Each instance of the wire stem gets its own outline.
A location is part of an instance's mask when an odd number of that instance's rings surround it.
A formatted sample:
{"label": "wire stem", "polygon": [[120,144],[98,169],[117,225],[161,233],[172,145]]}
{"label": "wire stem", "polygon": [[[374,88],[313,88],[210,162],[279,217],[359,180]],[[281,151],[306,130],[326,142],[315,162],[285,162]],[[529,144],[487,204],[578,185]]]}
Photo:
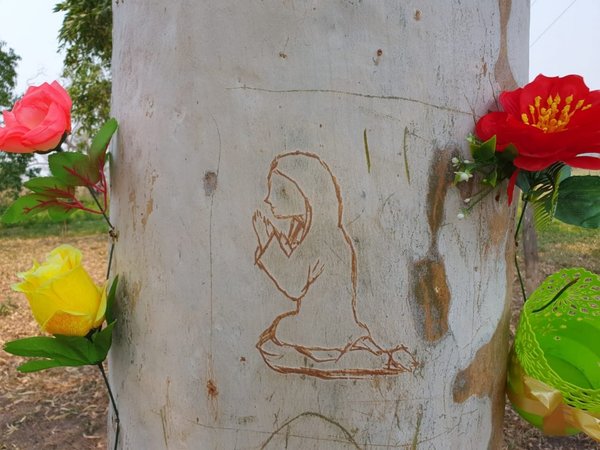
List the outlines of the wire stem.
{"label": "wire stem", "polygon": [[106,277],[107,281],[110,277],[110,273],[112,265],[113,256],[115,247],[115,243],[114,240],[113,240],[110,247],[109,254],[108,266],[107,268]]}
{"label": "wire stem", "polygon": [[105,209],[100,203],[93,189],[89,186],[87,186],[88,190],[90,193],[96,204],[100,210],[101,213],[111,230],[115,228],[114,227],[110,221],[106,213]]}
{"label": "wire stem", "polygon": [[515,240],[515,244],[518,244],[518,236],[525,214],[526,209],[528,204],[528,200],[526,197],[523,201],[523,205],[515,232],[514,239]]}
{"label": "wire stem", "polygon": [[521,227],[525,214],[528,203],[528,199],[524,197],[523,204],[517,225],[514,236],[515,248],[515,253],[514,260],[518,278],[524,303],[527,301],[527,297],[525,288],[518,261],[518,240],[519,234]]}
{"label": "wire stem", "polygon": [[97,365],[102,375],[104,381],[107,388],[112,407],[114,412],[115,418],[116,427],[114,445],[114,450],[117,450],[120,430],[120,421],[119,414],[115,399],[112,392],[107,376],[102,363],[98,363]]}

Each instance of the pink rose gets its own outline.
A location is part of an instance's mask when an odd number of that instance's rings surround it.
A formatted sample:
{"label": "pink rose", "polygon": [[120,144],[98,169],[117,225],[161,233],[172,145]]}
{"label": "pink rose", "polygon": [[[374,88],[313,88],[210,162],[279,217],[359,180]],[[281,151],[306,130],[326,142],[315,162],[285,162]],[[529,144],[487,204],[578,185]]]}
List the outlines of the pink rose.
{"label": "pink rose", "polygon": [[0,150],[15,153],[29,153],[37,151],[47,151],[55,149],[62,141],[64,134],[71,132],[71,118],[70,114],[72,102],[68,94],[64,88],[55,81],[51,84],[45,83],[39,86],[30,87],[22,98],[16,102],[12,111],[3,111],[4,126],[0,128]]}

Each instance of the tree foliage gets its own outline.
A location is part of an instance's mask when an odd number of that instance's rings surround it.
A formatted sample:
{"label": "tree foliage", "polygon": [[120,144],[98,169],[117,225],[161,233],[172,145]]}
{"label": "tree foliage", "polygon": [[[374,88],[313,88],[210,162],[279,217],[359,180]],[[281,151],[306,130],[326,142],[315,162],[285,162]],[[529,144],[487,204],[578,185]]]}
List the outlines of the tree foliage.
{"label": "tree foliage", "polygon": [[6,43],[1,41],[0,42],[0,107],[4,108],[8,107],[12,104],[17,75],[16,72],[16,67],[17,63],[20,59],[20,57],[14,53],[13,49],[9,48],[5,49]]}
{"label": "tree foliage", "polygon": [[17,198],[22,190],[23,184],[23,178],[24,174],[28,178],[39,175],[39,168],[31,168],[30,165],[32,158],[32,154],[19,154],[0,152],[0,206],[5,206]]}
{"label": "tree foliage", "polygon": [[110,63],[112,52],[112,6],[110,0],[62,0],[55,5],[54,12],[65,12],[63,23],[59,32],[59,48],[66,50],[64,62],[64,77],[70,80],[69,93],[73,101],[73,118],[79,126],[76,132],[79,138],[85,140],[96,133],[101,125],[109,118],[111,83]]}
{"label": "tree foliage", "polygon": [[[31,177],[36,175],[40,170],[28,168],[33,155],[28,154],[16,154],[0,152],[0,206],[5,205],[18,197],[23,185],[23,176]],[[7,47],[5,42],[0,41],[0,109],[10,108],[15,99],[15,89],[17,78],[16,66],[20,58],[12,49]]]}

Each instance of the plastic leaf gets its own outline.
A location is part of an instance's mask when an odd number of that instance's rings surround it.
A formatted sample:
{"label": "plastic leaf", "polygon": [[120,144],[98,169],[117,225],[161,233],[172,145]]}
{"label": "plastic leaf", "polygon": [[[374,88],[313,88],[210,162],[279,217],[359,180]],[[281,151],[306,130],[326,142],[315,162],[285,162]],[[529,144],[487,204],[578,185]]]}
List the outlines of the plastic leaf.
{"label": "plastic leaf", "polygon": [[61,205],[53,205],[47,208],[49,217],[52,221],[57,222],[63,221],[69,218],[69,217],[75,210],[75,208],[69,208],[65,206]]}
{"label": "plastic leaf", "polygon": [[62,152],[50,155],[48,159],[50,170],[53,176],[59,179],[68,186],[91,186],[98,182],[100,178],[99,171],[91,169],[92,165],[89,157],[83,153],[75,152]]}
{"label": "plastic leaf", "polygon": [[58,198],[64,198],[71,197],[73,188],[68,186],[58,178],[54,177],[37,177],[29,180],[24,183],[24,186],[34,192],[48,196]]}
{"label": "plastic leaf", "polygon": [[96,354],[99,363],[100,362],[105,360],[112,343],[112,334],[115,323],[114,321],[108,324],[103,330],[93,334],[92,336],[92,340],[97,353]]}
{"label": "plastic leaf", "polygon": [[513,163],[511,162],[518,156],[518,152],[516,147],[514,145],[510,144],[506,146],[504,150],[500,152],[496,152],[496,156],[502,161]]}
{"label": "plastic leaf", "polygon": [[497,186],[498,174],[497,170],[493,170],[483,181],[483,183],[487,184],[493,187]]}
{"label": "plastic leaf", "polygon": [[6,224],[12,224],[17,223],[34,214],[46,210],[49,206],[39,206],[50,199],[39,194],[29,194],[19,198],[8,207],[2,216],[2,222]]}
{"label": "plastic leaf", "polygon": [[483,162],[488,161],[494,158],[496,147],[496,135],[486,141],[480,144],[471,144],[471,152],[473,159],[477,162]]}
{"label": "plastic leaf", "polygon": [[112,324],[115,320],[114,310],[114,306],[116,294],[118,283],[118,276],[116,276],[112,282],[109,290],[107,294],[107,303],[105,316],[108,324]]}
{"label": "plastic leaf", "polygon": [[532,202],[533,210],[533,214],[535,226],[536,230],[540,231],[545,229],[552,221],[552,214],[551,216],[552,208],[550,205],[550,200],[547,202]]}
{"label": "plastic leaf", "polygon": [[[86,356],[89,353],[81,348],[88,345],[84,343],[89,341],[83,337],[75,337],[72,339],[62,339],[54,337],[47,337],[39,336],[20,339],[6,343],[4,347],[5,351],[14,355],[30,357],[39,357],[53,359],[59,359],[73,363],[82,365],[88,363]],[[77,345],[74,340],[86,341],[81,345]],[[60,338],[67,338],[63,336]]]}
{"label": "plastic leaf", "polygon": [[44,359],[40,360],[32,360],[25,363],[17,367],[18,372],[26,373],[38,371],[56,367],[65,367],[80,366],[85,364],[77,363],[72,363],[68,360],[56,359]]}
{"label": "plastic leaf", "polygon": [[516,184],[520,189],[523,193],[525,193],[529,192],[532,186],[531,185],[531,181],[530,179],[531,173],[526,171],[519,171],[518,175],[517,176]]}
{"label": "plastic leaf", "polygon": [[91,161],[96,167],[103,165],[107,148],[113,135],[116,131],[118,127],[118,123],[116,119],[110,118],[101,128],[93,139],[90,147],[88,151],[88,154]]}
{"label": "plastic leaf", "polygon": [[554,215],[556,219],[568,224],[589,228],[600,228],[600,177],[596,176],[572,176],[563,180],[560,184]]}

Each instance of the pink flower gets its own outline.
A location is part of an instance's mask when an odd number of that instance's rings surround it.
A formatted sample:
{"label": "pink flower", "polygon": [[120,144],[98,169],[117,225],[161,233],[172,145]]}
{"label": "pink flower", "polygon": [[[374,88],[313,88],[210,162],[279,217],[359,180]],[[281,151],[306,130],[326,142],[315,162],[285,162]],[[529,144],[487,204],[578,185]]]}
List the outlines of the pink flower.
{"label": "pink flower", "polygon": [[31,86],[22,98],[16,102],[12,111],[3,111],[4,126],[0,128],[0,150],[15,153],[29,153],[37,151],[49,151],[55,149],[62,141],[65,134],[71,131],[71,112],[72,101],[64,88],[55,81],[51,84],[45,83],[39,86]]}

